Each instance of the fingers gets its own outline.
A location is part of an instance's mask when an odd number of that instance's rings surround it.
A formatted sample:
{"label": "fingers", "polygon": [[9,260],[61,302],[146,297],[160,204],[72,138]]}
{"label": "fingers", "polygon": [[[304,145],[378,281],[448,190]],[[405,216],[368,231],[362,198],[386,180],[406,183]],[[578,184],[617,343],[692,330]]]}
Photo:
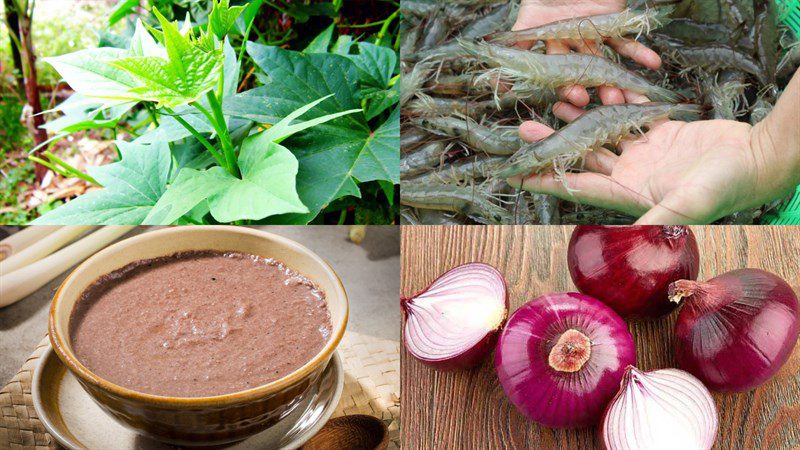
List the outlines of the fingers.
{"label": "fingers", "polygon": [[531,176],[520,181],[520,177],[509,178],[508,183],[513,186],[519,186],[522,181],[522,189],[534,192],[553,195],[565,200],[621,211],[628,214],[638,215],[644,212],[650,205],[643,205],[639,198],[614,180],[604,174],[588,173],[568,173],[564,174],[563,180],[556,179],[556,175],[552,173]]}
{"label": "fingers", "polygon": [[600,86],[597,90],[599,98],[604,105],[622,104],[626,102],[626,97],[623,92],[623,91],[618,88],[610,86]]}
{"label": "fingers", "polygon": [[630,103],[639,104],[646,103],[650,102],[650,99],[644,95],[627,90],[626,89],[623,93],[625,100],[625,102]]}
{"label": "fingers", "polygon": [[[535,23],[531,24],[529,20],[531,16],[530,12],[527,10],[529,6],[524,4],[520,6],[520,10],[517,16],[517,19],[515,23],[512,28],[512,31],[515,31],[530,28],[536,25]],[[536,41],[532,40],[526,40],[524,41],[517,41],[513,46],[523,49],[530,49]]]}
{"label": "fingers", "polygon": [[619,157],[608,149],[601,147],[589,152],[584,156],[583,166],[586,170],[604,175],[610,176]]}
{"label": "fingers", "polygon": [[[559,96],[565,101],[567,101],[579,107],[588,105],[589,101],[590,101],[588,92],[584,87],[577,85],[572,85],[570,86],[564,86],[558,89]],[[546,52],[549,54],[566,54],[570,52],[570,47],[564,41],[558,40],[546,40]]]}
{"label": "fingers", "polygon": [[[612,86],[602,86],[597,88],[598,95],[602,103],[606,105],[613,104],[621,104],[625,102],[625,98],[621,90]],[[593,41],[579,40],[570,40],[569,43],[572,48],[581,53],[602,57],[602,55],[597,42]]]}
{"label": "fingers", "polygon": [[522,139],[528,142],[536,142],[545,138],[556,131],[544,124],[533,121],[527,121],[520,124],[519,134]]}
{"label": "fingers", "polygon": [[615,51],[621,55],[629,58],[641,65],[652,70],[656,70],[660,68],[661,64],[661,58],[655,51],[636,41],[624,38],[611,38],[606,40],[607,44],[612,47]]}
{"label": "fingers", "polygon": [[571,103],[563,102],[556,102],[553,107],[553,114],[560,119],[566,122],[571,122],[581,116],[585,111],[581,108],[577,107]]}

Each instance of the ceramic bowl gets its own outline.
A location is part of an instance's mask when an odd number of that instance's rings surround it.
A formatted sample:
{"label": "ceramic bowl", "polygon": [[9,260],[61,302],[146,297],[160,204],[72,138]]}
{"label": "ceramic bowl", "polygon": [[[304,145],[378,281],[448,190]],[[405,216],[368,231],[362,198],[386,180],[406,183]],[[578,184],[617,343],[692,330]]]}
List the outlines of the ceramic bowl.
{"label": "ceramic bowl", "polygon": [[[108,413],[123,424],[154,439],[177,445],[219,445],[239,441],[265,429],[290,413],[301,401],[320,376],[344,334],[348,315],[348,303],[344,288],[332,268],[317,255],[294,241],[268,233],[242,227],[216,226],[181,226],[146,233],[121,241],[95,254],[72,271],[56,292],[50,311],[48,333],[54,351],[93,399]],[[238,251],[276,259],[315,282],[325,293],[331,316],[332,330],[330,339],[317,355],[297,370],[280,379],[252,389],[218,396],[183,398],[140,393],[112,383],[94,374],[78,360],[72,350],[68,333],[71,313],[82,292],[98,278],[137,260],[154,258],[192,250]]]}

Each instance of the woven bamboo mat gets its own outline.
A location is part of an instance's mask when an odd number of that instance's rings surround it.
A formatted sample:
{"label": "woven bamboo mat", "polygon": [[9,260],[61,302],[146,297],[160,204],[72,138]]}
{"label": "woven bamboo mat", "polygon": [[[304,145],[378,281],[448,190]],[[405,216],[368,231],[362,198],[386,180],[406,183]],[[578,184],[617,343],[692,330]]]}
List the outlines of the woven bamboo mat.
{"label": "woven bamboo mat", "polygon": [[[390,449],[399,449],[399,390],[400,382],[399,343],[389,340],[384,340],[348,331],[338,347],[345,370],[345,382],[342,397],[333,417],[355,414],[372,415],[382,419],[390,428]],[[50,342],[45,338],[39,344],[16,375],[0,392],[0,449],[29,449],[42,450],[59,448],[55,440],[48,434],[36,415],[31,396],[31,385],[35,366]]]}

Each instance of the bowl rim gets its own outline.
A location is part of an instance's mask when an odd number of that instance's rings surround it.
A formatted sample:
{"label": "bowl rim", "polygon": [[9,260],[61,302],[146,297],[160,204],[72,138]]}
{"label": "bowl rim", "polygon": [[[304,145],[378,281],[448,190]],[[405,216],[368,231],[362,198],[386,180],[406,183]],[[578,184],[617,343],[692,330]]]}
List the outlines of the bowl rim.
{"label": "bowl rim", "polygon": [[[97,252],[82,262],[71,271],[55,292],[48,315],[48,336],[53,350],[70,371],[83,381],[101,390],[122,398],[169,408],[183,407],[223,406],[252,401],[280,391],[303,380],[330,359],[344,335],[349,317],[349,303],[346,291],[339,277],[330,265],[311,250],[295,241],[272,233],[256,229],[237,226],[212,225],[180,226],[145,232],[119,241]],[[334,330],[326,344],[314,357],[298,368],[283,377],[266,384],[245,390],[220,395],[199,397],[179,397],[142,393],[111,382],[95,374],[80,362],[56,328],[56,309],[62,298],[62,290],[78,271],[103,257],[116,251],[124,244],[131,245],[146,239],[152,239],[154,235],[180,234],[194,229],[211,231],[249,234],[256,237],[265,238],[293,248],[308,256],[322,267],[337,283],[344,302],[343,320],[341,326]]]}

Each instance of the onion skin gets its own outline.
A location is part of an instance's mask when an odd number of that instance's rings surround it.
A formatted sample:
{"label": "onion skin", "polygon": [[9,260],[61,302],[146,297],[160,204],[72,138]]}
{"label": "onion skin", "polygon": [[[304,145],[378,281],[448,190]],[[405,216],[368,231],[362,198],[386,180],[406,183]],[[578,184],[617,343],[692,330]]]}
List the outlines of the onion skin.
{"label": "onion skin", "polygon": [[[501,384],[510,401],[525,415],[532,420],[548,427],[579,427],[593,425],[599,420],[607,403],[617,392],[626,367],[636,363],[635,345],[625,323],[613,310],[597,300],[579,293],[556,293],[542,296],[527,303],[513,313],[499,339],[495,356],[495,367]],[[590,355],[580,369],[573,371],[558,370],[551,365],[553,349],[571,329],[587,336],[591,344]],[[571,342],[580,342],[574,339],[566,339]]]}
{"label": "onion skin", "polygon": [[580,292],[600,300],[626,319],[650,319],[665,315],[675,309],[676,305],[669,301],[667,294],[669,283],[681,279],[696,279],[699,271],[699,252],[695,236],[687,226],[591,226],[575,227],[568,246],[568,265],[573,282]]}
{"label": "onion skin", "polygon": [[619,391],[606,408],[600,428],[600,440],[606,450],[680,449],[707,450],[712,448],[718,431],[718,416],[713,398],[707,388],[696,378],[687,372],[676,369],[663,369],[644,373],[629,365],[621,383]]}
{"label": "onion skin", "polygon": [[[509,308],[506,282],[502,275],[492,266],[482,263],[469,263],[455,267],[439,277],[431,285],[409,298],[401,298],[401,308],[406,318],[403,336],[404,347],[413,357],[425,364],[439,370],[447,370],[469,369],[480,365],[496,343],[498,333],[505,323]],[[479,329],[466,327],[455,317],[450,317],[446,308],[430,309],[437,300],[447,296],[446,302],[452,307],[460,308],[462,304],[457,302],[463,300],[463,307],[468,307],[472,297],[482,293],[481,300],[490,299],[495,307],[496,321],[492,325]],[[429,346],[424,345],[432,343],[447,347],[446,351],[432,355]],[[465,346],[455,340],[465,336],[480,337],[471,341]],[[471,285],[476,279],[481,281]]]}
{"label": "onion skin", "polygon": [[684,303],[677,318],[675,347],[678,367],[691,373],[705,383],[711,390],[725,392],[739,392],[751,390],[773,377],[788,359],[798,339],[800,314],[797,297],[788,283],[775,275],[759,269],[740,269],[723,274],[705,282],[677,281],[670,288],[670,296]]}

